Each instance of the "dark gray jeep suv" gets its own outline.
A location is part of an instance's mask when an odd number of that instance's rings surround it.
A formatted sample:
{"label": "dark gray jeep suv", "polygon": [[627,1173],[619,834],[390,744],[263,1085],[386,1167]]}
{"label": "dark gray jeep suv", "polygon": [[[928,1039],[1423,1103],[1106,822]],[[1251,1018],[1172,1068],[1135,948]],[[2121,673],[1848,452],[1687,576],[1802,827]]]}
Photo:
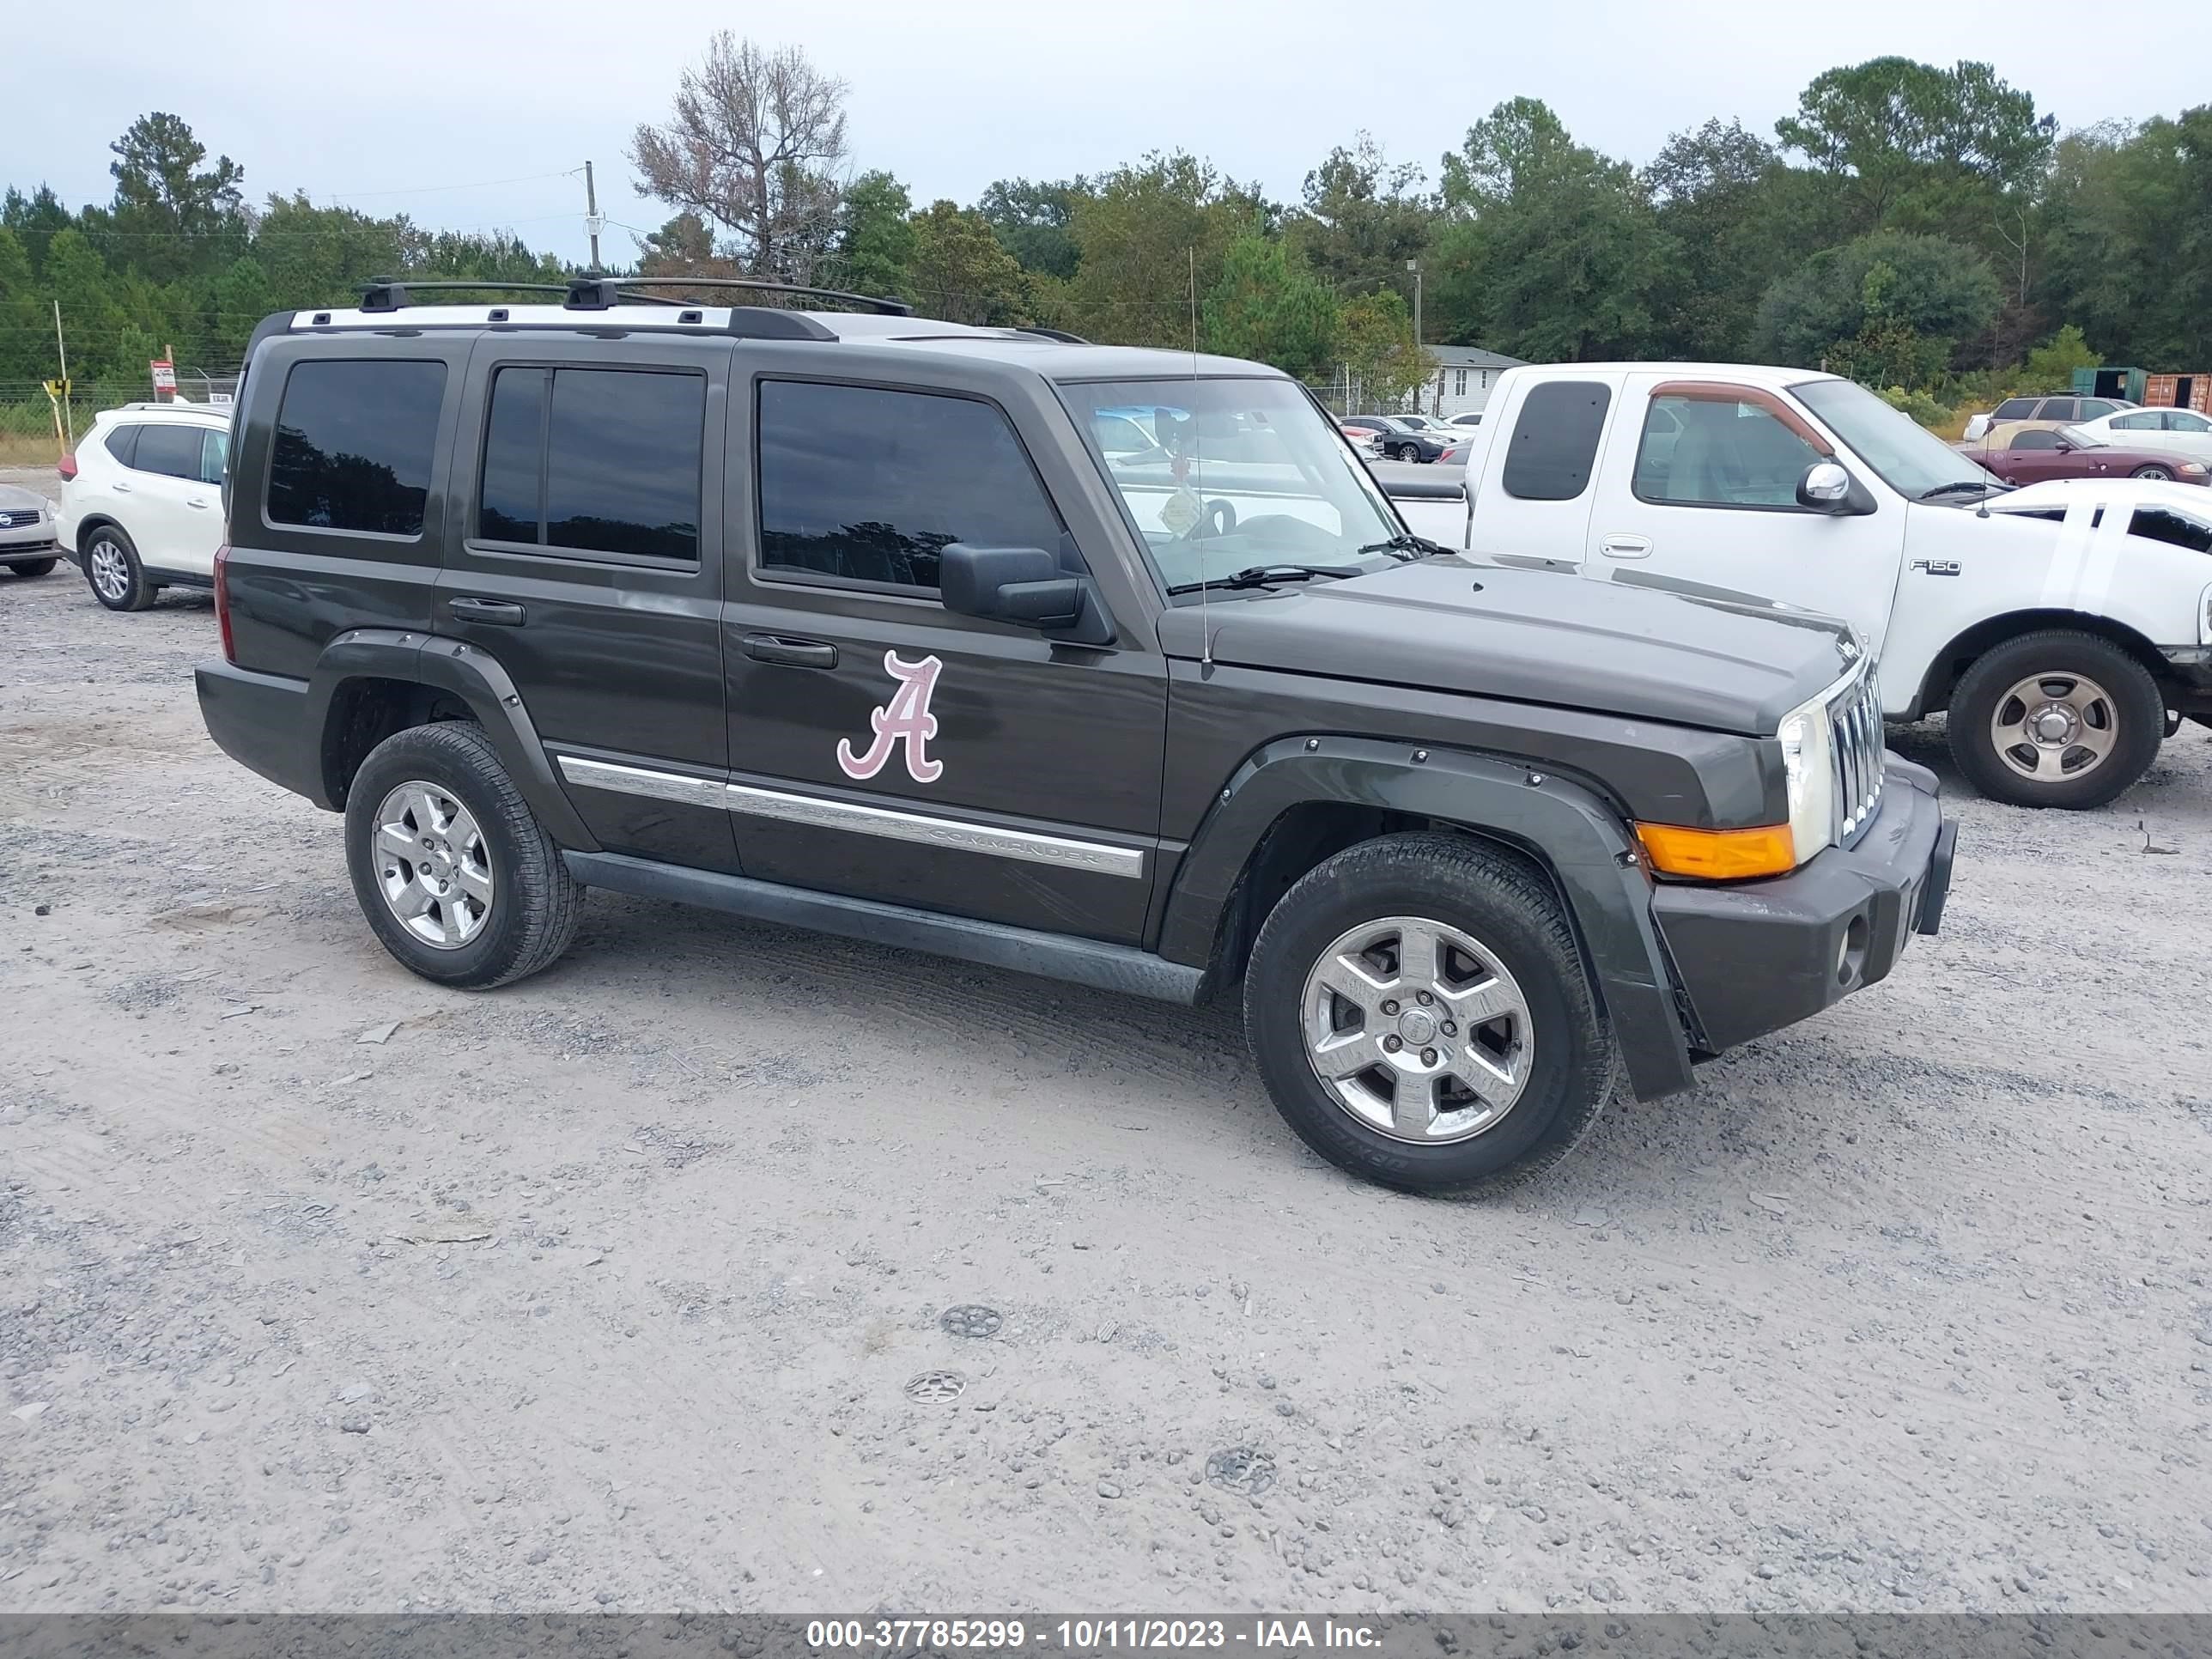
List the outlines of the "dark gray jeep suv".
{"label": "dark gray jeep suv", "polygon": [[252,769],[344,815],[348,862],[368,924],[403,964],[441,984],[491,988],[546,968],[569,943],[586,887],[677,900],[1177,1002],[1238,994],[1261,1077],[1289,1124],[1324,1157],[1376,1182],[1426,1190],[1549,1166],[1589,1127],[1623,1071],[1639,1097],[1687,1086],[1694,1060],[1814,1013],[1887,975],[1912,931],[1936,928],[1952,842],[1929,773],[1884,754],[1870,664],[1843,626],[1718,594],[1670,595],[1453,554],[1415,537],[1299,385],[1256,364],[923,320],[886,301],[816,311],[669,300],[587,278],[550,303],[426,305],[396,283],[373,286],[360,309],[271,317],[258,333],[238,405],[217,592],[226,660],[198,671],[204,717],[219,744]]}

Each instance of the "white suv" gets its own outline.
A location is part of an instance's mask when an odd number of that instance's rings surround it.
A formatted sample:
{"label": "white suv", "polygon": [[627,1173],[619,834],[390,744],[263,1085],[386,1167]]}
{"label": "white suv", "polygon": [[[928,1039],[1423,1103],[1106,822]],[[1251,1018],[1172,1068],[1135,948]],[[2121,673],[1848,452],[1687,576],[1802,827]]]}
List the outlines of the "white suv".
{"label": "white suv", "polygon": [[58,542],[83,571],[95,599],[112,611],[143,610],[162,586],[212,587],[215,555],[224,534],[221,486],[229,441],[228,410],[181,404],[141,404],[100,414],[62,466],[63,492],[57,527]]}

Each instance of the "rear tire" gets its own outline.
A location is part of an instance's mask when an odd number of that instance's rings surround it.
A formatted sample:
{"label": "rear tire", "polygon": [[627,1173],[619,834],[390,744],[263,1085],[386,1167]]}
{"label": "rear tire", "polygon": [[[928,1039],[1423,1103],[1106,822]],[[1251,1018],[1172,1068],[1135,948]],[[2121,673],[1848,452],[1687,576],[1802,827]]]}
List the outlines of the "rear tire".
{"label": "rear tire", "polygon": [[41,577],[52,573],[58,562],[56,557],[47,557],[16,562],[7,567],[15,576],[27,579]]}
{"label": "rear tire", "polygon": [[[515,787],[481,726],[452,720],[409,728],[385,740],[372,751],[351,781],[345,817],[347,860],[358,902],[378,939],[404,968],[434,982],[466,988],[489,988],[513,982],[548,967],[568,948],[579,920],[583,890],[569,873],[560,851]],[[448,922],[450,944],[428,942]],[[404,866],[419,858],[421,879]]]}
{"label": "rear tire", "polygon": [[140,611],[152,605],[158,590],[148,579],[131,539],[119,526],[104,523],[86,534],[82,558],[88,584],[96,599],[110,611]]}
{"label": "rear tire", "polygon": [[2135,658],[2100,636],[2056,629],[2024,635],[1995,646],[1970,665],[1953,691],[1948,716],[1948,744],[1963,775],[1984,796],[2015,805],[2080,810],[2106,805],[2141,778],[2156,757],[2166,726],[2165,701],[2152,677]]}
{"label": "rear tire", "polygon": [[1401,462],[1409,463],[1418,462],[1420,458],[1420,453],[1417,446],[1407,442],[1399,447],[1395,453],[1395,458]]}
{"label": "rear tire", "polygon": [[1614,1085],[1614,1051],[1568,923],[1548,884],[1512,857],[1464,836],[1418,832],[1364,842],[1322,862],[1291,888],[1263,924],[1245,977],[1247,1036],[1273,1104],[1308,1146],[1348,1173],[1414,1193],[1521,1185],[1563,1160],[1596,1121]]}

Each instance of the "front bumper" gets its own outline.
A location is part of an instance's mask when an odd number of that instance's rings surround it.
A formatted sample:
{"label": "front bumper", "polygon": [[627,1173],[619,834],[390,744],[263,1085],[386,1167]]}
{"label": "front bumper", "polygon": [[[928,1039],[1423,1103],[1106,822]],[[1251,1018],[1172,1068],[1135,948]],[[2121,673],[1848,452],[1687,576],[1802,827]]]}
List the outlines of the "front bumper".
{"label": "front bumper", "polygon": [[0,562],[57,556],[56,526],[50,518],[34,524],[0,529]]}
{"label": "front bumper", "polygon": [[1948,895],[1956,825],[1944,816],[1934,774],[1893,756],[1887,760],[1881,808],[1856,847],[1828,848],[1787,877],[1718,886],[1662,884],[1654,893],[1653,916],[1689,1006],[1692,1046],[1711,1054],[1804,1019],[1887,975],[1913,933],[1936,933]]}

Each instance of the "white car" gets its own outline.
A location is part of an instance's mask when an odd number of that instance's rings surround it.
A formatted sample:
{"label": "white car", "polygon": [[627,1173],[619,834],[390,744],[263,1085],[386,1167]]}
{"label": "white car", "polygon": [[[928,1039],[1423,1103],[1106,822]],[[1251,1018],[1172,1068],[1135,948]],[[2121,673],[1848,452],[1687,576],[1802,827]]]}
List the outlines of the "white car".
{"label": "white car", "polygon": [[1456,415],[1447,424],[1458,428],[1468,428],[1480,427],[1483,420],[1483,411],[1475,411]]}
{"label": "white car", "polygon": [[63,494],[57,528],[58,544],[83,572],[94,597],[111,611],[142,611],[164,586],[212,587],[216,552],[225,532],[221,488],[230,436],[228,410],[193,404],[140,404],[100,414],[61,467]]}
{"label": "white car", "polygon": [[2132,408],[2077,423],[2066,430],[2086,433],[2096,442],[2133,450],[2162,452],[2212,465],[2212,419],[2192,410],[2169,408]]}
{"label": "white car", "polygon": [[52,570],[57,562],[54,514],[45,497],[15,486],[0,484],[0,565],[15,575],[27,578],[45,575]]}
{"label": "white car", "polygon": [[2141,777],[2181,718],[2212,725],[2212,496],[2203,486],[2126,478],[2055,480],[2015,490],[1864,389],[1830,374],[1750,365],[1636,363],[1516,367],[1499,378],[1484,442],[1465,473],[1465,500],[1401,500],[1411,528],[1446,544],[1510,562],[1534,560],[1601,580],[1770,599],[1846,618],[1878,661],[1883,714],[1904,721],[1948,710],[1947,736],[1962,773],[1986,795],[2015,805],[2081,808],[2106,804]]}

